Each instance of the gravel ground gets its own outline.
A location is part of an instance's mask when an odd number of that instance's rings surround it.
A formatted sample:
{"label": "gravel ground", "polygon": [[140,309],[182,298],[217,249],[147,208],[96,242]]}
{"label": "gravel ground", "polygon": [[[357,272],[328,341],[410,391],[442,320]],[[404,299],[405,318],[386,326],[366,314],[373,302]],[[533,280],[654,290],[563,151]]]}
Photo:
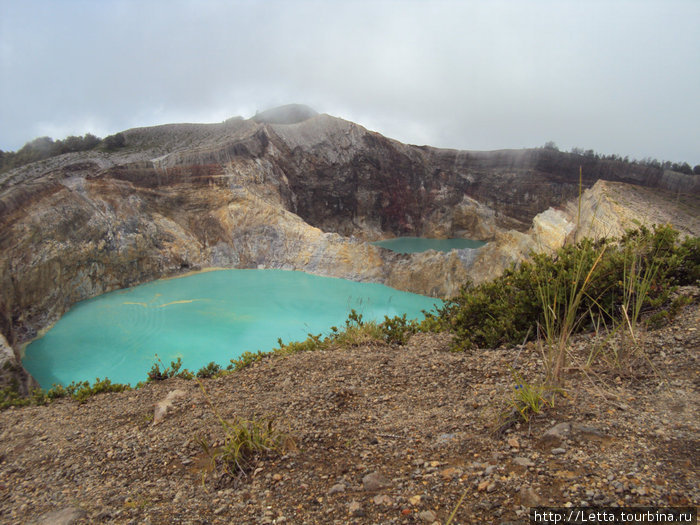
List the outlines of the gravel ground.
{"label": "gravel ground", "polygon": [[[225,417],[271,416],[296,442],[283,456],[260,458],[245,478],[232,479],[213,471],[197,440],[221,441],[224,433],[196,381],[175,379],[149,384],[135,391],[94,396],[82,405],[62,399],[49,406],[7,409],[0,414],[0,522],[5,523],[261,524],[444,523],[464,493],[465,497],[452,523],[526,523],[530,505],[698,505],[699,493],[700,368],[698,362],[700,309],[697,304],[685,308],[672,325],[639,336],[644,355],[622,369],[597,365],[587,374],[573,365],[566,376],[566,395],[541,415],[497,433],[515,384],[509,364],[531,381],[541,369],[539,349],[534,345],[456,353],[449,352],[449,335],[418,334],[401,348],[378,344],[326,350],[261,361],[242,371],[202,382],[216,408]],[[164,420],[154,424],[154,405],[179,389]],[[590,334],[575,338],[572,352],[580,358],[595,344]]]}

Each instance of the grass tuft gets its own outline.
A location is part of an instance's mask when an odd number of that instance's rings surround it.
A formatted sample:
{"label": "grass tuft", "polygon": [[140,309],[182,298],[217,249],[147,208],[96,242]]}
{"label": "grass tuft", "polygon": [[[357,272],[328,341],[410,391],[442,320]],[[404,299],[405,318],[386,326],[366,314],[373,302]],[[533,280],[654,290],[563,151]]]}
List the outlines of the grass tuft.
{"label": "grass tuft", "polygon": [[197,380],[208,405],[216,417],[224,433],[223,442],[219,447],[211,444],[203,437],[197,438],[205,454],[210,458],[212,469],[231,479],[247,475],[257,460],[267,456],[282,454],[286,451],[294,448],[294,442],[288,434],[277,429],[273,418],[265,418],[248,420],[236,417],[232,420],[224,419],[214,406],[210,397],[201,381]]}

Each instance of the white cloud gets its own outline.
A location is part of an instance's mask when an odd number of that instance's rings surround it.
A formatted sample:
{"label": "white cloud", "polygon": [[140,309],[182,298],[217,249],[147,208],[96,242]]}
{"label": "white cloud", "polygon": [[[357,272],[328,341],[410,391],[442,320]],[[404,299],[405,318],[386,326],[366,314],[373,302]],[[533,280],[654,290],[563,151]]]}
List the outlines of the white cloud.
{"label": "white cloud", "polygon": [[[247,116],[276,104],[302,102],[407,142],[468,149],[488,149],[539,145],[548,140],[614,153],[700,162],[695,124],[700,120],[700,34],[695,27],[700,16],[700,1],[469,1],[352,1],[344,2],[280,1],[146,1],[107,0],[100,2],[32,0],[21,2],[0,1],[0,148],[15,149],[34,137],[39,129],[79,133],[100,128],[106,134],[130,127],[177,121],[219,121],[239,113]],[[92,129],[73,129],[82,122]]]}

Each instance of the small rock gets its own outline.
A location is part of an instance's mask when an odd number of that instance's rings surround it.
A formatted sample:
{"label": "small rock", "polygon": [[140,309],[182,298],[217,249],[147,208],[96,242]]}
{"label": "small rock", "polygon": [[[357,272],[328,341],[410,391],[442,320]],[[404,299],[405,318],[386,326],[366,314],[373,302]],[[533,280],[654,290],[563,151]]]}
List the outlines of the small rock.
{"label": "small rock", "polygon": [[437,516],[435,512],[431,510],[426,510],[419,513],[418,516],[422,521],[428,523],[432,523],[437,520]]}
{"label": "small rock", "polygon": [[414,506],[418,506],[420,504],[422,499],[421,495],[415,495],[409,498],[409,503]]}
{"label": "small rock", "polygon": [[99,521],[105,521],[114,517],[110,510],[106,509],[99,512],[96,516],[96,520]]}
{"label": "small rock", "polygon": [[377,505],[391,506],[393,505],[393,501],[388,495],[382,494],[377,494],[373,499],[374,504]]}
{"label": "small rock", "polygon": [[528,458],[524,457],[515,457],[513,460],[514,463],[521,466],[525,467],[529,467],[536,466],[534,462]]}
{"label": "small rock", "polygon": [[527,507],[534,507],[542,505],[542,500],[534,490],[530,487],[521,487],[518,493],[521,505]]}
{"label": "small rock", "polygon": [[551,454],[556,455],[561,455],[566,453],[566,449],[562,448],[554,448],[551,450]]}
{"label": "small rock", "polygon": [[452,433],[443,433],[438,436],[437,441],[438,444],[442,444],[453,440],[456,438],[456,434]]}
{"label": "small rock", "polygon": [[572,431],[578,439],[583,439],[596,441],[603,442],[607,442],[612,440],[611,436],[610,436],[596,428],[591,426],[584,425],[578,424],[574,424],[572,427]]}
{"label": "small rock", "polygon": [[540,441],[541,444],[554,446],[559,444],[571,434],[571,424],[567,422],[563,422],[555,425],[544,433]]}
{"label": "small rock", "polygon": [[490,480],[485,480],[481,482],[480,482],[477,487],[478,491],[486,491],[490,483]]}
{"label": "small rock", "polygon": [[365,515],[365,513],[360,503],[355,500],[353,500],[353,501],[349,503],[348,508],[349,513],[353,516],[357,517],[361,517]]}
{"label": "small rock", "polygon": [[177,389],[168,393],[165,399],[162,400],[155,405],[154,415],[153,420],[153,425],[157,424],[164,419],[172,407],[174,402],[178,399],[186,396],[186,393],[182,389]]}
{"label": "small rock", "polygon": [[337,493],[341,493],[346,491],[346,487],[344,483],[339,483],[337,484],[332,486],[329,491],[329,495],[332,495]]}
{"label": "small rock", "polygon": [[454,467],[450,467],[440,471],[440,476],[446,480],[449,480],[453,478],[458,477],[462,474],[462,470]]}
{"label": "small rock", "polygon": [[382,475],[377,472],[373,472],[363,477],[362,481],[364,490],[367,491],[374,491],[383,489],[391,486],[391,482],[386,478]]}
{"label": "small rock", "polygon": [[86,512],[82,509],[75,507],[67,507],[63,509],[45,514],[37,521],[37,525],[71,525],[86,516]]}
{"label": "small rock", "polygon": [[510,447],[518,449],[519,448],[519,443],[516,437],[510,437],[507,441],[507,443]]}

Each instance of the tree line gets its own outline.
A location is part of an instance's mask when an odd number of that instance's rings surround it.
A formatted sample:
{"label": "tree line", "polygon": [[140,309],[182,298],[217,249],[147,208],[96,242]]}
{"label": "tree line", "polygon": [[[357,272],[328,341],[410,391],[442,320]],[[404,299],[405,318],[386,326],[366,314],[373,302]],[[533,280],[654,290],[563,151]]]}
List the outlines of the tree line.
{"label": "tree line", "polygon": [[[17,151],[4,151],[0,149],[0,171],[4,171],[37,161],[66,153],[92,150],[98,148],[108,152],[124,147],[126,143],[123,133],[118,133],[106,137],[102,139],[92,134],[88,133],[82,136],[70,136],[62,140],[54,140],[50,137],[39,137],[27,143]],[[661,169],[670,170],[686,174],[700,174],[700,164],[692,168],[687,162],[660,161],[649,157],[641,160],[631,159],[614,154],[608,155],[597,153],[593,150],[575,147],[570,150],[571,154],[598,160],[605,160],[636,164]],[[559,151],[557,145],[551,141],[544,143],[543,149]]]}
{"label": "tree line", "polygon": [[[669,170],[690,175],[695,174],[700,176],[700,164],[692,167],[686,162],[672,162],[667,160],[663,161],[649,157],[640,160],[634,159],[630,159],[628,155],[624,157],[614,154],[606,155],[598,153],[591,149],[584,150],[583,148],[573,147],[569,153],[597,160],[604,160],[635,164],[643,166],[647,166],[660,169]],[[551,150],[560,151],[555,142],[549,141],[544,144],[543,148]]]}
{"label": "tree line", "polygon": [[98,148],[108,151],[113,151],[126,145],[125,138],[121,132],[103,139],[88,133],[82,136],[69,136],[64,139],[55,140],[47,136],[37,138],[27,143],[17,151],[6,151],[0,150],[0,171],[7,170],[37,161],[66,153],[92,150]]}

